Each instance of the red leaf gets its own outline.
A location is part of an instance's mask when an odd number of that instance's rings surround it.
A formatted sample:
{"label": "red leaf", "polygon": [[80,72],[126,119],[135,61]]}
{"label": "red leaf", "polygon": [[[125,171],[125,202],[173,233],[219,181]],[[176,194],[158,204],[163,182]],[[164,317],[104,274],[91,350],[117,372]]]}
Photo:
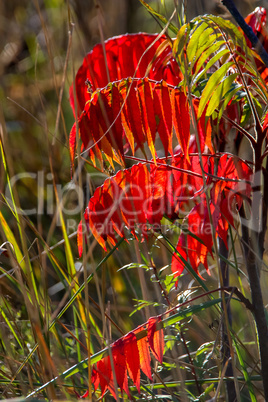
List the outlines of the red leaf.
{"label": "red leaf", "polygon": [[134,332],[130,332],[123,338],[124,342],[124,350],[126,361],[128,372],[133,382],[136,386],[139,393],[140,393],[140,357],[138,348],[137,344],[137,340],[135,335]]}
{"label": "red leaf", "polygon": [[78,398],[81,399],[87,398],[89,395],[89,391],[87,390],[83,395],[79,396],[80,395],[75,392]]}
{"label": "red leaf", "polygon": [[[169,153],[173,157],[172,141],[173,127],[182,151],[189,162],[189,151],[196,152],[193,140],[190,145],[190,116],[187,98],[180,89],[169,86],[165,82],[156,83],[145,78],[140,80],[129,79],[119,82],[115,82],[96,92],[92,95],[78,121],[79,131],[84,148],[92,153],[102,162],[104,153],[111,165],[113,159],[120,164],[124,165],[124,154],[130,147],[133,154],[135,149],[139,148],[144,152],[144,146],[147,144],[155,162],[156,156],[155,144],[157,131],[162,142],[166,157]],[[211,140],[211,125],[205,121],[205,112],[197,122],[198,134],[202,153],[206,147],[213,151]],[[76,142],[74,135],[75,130],[73,127],[70,136],[71,155],[74,156]],[[195,113],[196,113],[199,100],[194,100]]]}
{"label": "red leaf", "polygon": [[128,183],[131,189],[131,197],[133,204],[133,208],[135,212],[135,217],[136,221],[139,226],[142,233],[146,235],[148,234],[146,229],[147,223],[147,216],[146,211],[144,207],[144,200],[149,199],[150,195],[150,175],[147,166],[139,164],[133,166],[131,170],[131,175],[129,183]]}
{"label": "red leaf", "polygon": [[161,364],[163,360],[164,342],[164,337],[163,328],[157,330],[157,324],[161,322],[162,321],[161,316],[157,316],[153,317],[150,317],[149,321],[148,319],[147,335],[150,348],[156,359],[157,359]]}
{"label": "red leaf", "polygon": [[75,154],[76,148],[76,136],[77,128],[76,123],[75,123],[72,128],[70,132],[69,139],[69,147],[70,151],[71,165],[73,165],[74,161]]}
{"label": "red leaf", "polygon": [[126,375],[126,357],[124,351],[124,339],[120,338],[115,342],[114,343],[112,347],[112,353],[114,365],[114,368],[116,376],[116,380],[118,385],[122,392],[124,388],[124,384]]}
{"label": "red leaf", "polygon": [[107,356],[98,361],[97,364],[97,370],[99,377],[100,384],[101,390],[101,397],[104,395],[105,391],[109,388],[110,390],[113,389],[111,385],[112,370],[111,365],[110,358],[111,357]]}
{"label": "red leaf", "polygon": [[[143,337],[143,338],[137,340],[137,344],[139,352],[140,360],[140,365],[141,369],[146,376],[151,380],[152,380],[151,370],[150,363],[151,361],[149,349],[149,343],[147,337]],[[142,330],[146,330],[146,326],[141,326],[139,327],[133,331],[136,335]]]}
{"label": "red leaf", "polygon": [[[95,366],[92,367],[91,378],[92,383],[94,386],[94,387],[95,392],[98,387],[100,382],[100,379],[98,371],[96,370]],[[84,397],[88,396],[88,392],[87,390],[87,395],[85,396],[84,394],[83,398]]]}
{"label": "red leaf", "polygon": [[[268,38],[266,26],[267,15],[266,14],[266,9],[263,7],[256,7],[254,11],[248,15],[245,19],[246,23],[251,27],[253,31],[256,35],[266,51],[268,50]],[[262,78],[267,82],[267,74],[268,70],[265,65],[260,59],[256,57],[255,61],[258,71],[262,74]],[[245,37],[246,42],[249,47],[252,48],[252,43],[241,29],[241,28],[238,29],[242,32]]]}
{"label": "red leaf", "polygon": [[211,138],[212,130],[210,120],[206,121],[207,120],[206,115],[206,107],[205,109],[199,120],[197,120],[198,108],[199,104],[199,100],[195,99],[193,100],[194,112],[195,116],[194,117],[197,122],[198,135],[202,153],[206,145],[208,149],[209,149],[211,153],[214,153],[213,144],[212,146]]}
{"label": "red leaf", "polygon": [[155,148],[155,143],[156,125],[154,107],[153,97],[152,90],[151,86],[147,79],[145,78],[138,83],[137,88],[141,103],[142,116],[145,133],[146,139],[147,137],[147,142],[153,158],[155,160],[156,153]]}
{"label": "red leaf", "polygon": [[[225,240],[224,230],[227,221],[234,225],[234,217],[244,198],[250,196],[250,186],[243,181],[250,178],[251,171],[245,163],[236,158],[225,155],[220,158],[216,158],[212,156],[203,156],[202,160],[204,171],[208,173],[205,184],[203,180],[199,157],[190,155],[188,163],[183,154],[175,155],[169,166],[164,160],[156,159],[156,164],[137,164],[131,168],[120,171],[113,177],[106,180],[103,185],[95,191],[85,215],[85,220],[97,241],[105,248],[107,241],[113,245],[117,244],[115,234],[124,237],[124,230],[126,226],[137,239],[137,228],[142,235],[149,236],[148,224],[153,225],[151,229],[159,230],[162,217],[167,215],[172,221],[180,217],[184,217],[193,236],[189,234],[184,238],[182,234],[177,244],[177,249],[183,258],[189,262],[194,270],[198,273],[199,264],[203,264],[208,271],[207,256],[212,253],[212,240],[211,225],[205,197],[206,186],[210,186],[211,201],[209,206],[216,234]],[[175,254],[172,259],[172,270],[177,278],[184,270],[184,264]],[[82,253],[82,234],[79,226],[78,235],[79,253]],[[218,178],[215,174],[215,167],[214,158],[217,162]]]}
{"label": "red leaf", "polygon": [[143,131],[142,121],[141,110],[139,100],[137,93],[136,83],[128,80],[128,89],[126,106],[127,114],[127,121],[129,122],[130,126],[129,126],[133,133],[134,140],[136,143],[138,148],[142,148],[143,150],[143,145],[145,142],[144,129]]}
{"label": "red leaf", "polygon": [[157,129],[164,148],[166,157],[168,156],[168,153],[173,156],[172,141],[172,136],[173,132],[172,127],[172,115],[171,110],[170,91],[167,85],[164,81],[159,82],[161,83],[157,83],[154,89],[154,103],[155,117],[158,121],[157,124]]}
{"label": "red leaf", "polygon": [[82,222],[81,220],[78,226],[77,233],[77,239],[78,251],[80,258],[83,252],[83,227]]}
{"label": "red leaf", "polygon": [[188,225],[189,229],[197,238],[193,237],[190,235],[187,236],[187,243],[188,255],[189,261],[193,269],[200,275],[198,271],[198,266],[202,263],[205,267],[209,274],[207,259],[208,253],[212,253],[212,244],[213,246],[211,224],[210,224],[208,211],[204,200],[204,204],[199,204],[193,208],[188,217]]}
{"label": "red leaf", "polygon": [[[185,260],[187,261],[187,254],[185,248],[185,237],[181,235],[179,238],[178,245],[177,243],[176,250],[177,252],[174,253],[172,257],[172,261],[171,266],[173,274],[174,272],[174,277],[177,277],[181,275],[185,267],[185,265],[182,259],[180,259],[180,256]],[[178,279],[176,282],[176,287],[178,283]]]}
{"label": "red leaf", "polygon": [[188,102],[187,98],[182,91],[177,89],[173,89],[171,93],[171,99],[172,113],[173,123],[178,140],[182,150],[187,160],[189,160],[188,152],[188,148],[190,137],[190,118]]}
{"label": "red leaf", "polygon": [[[104,56],[102,44],[97,44],[89,54],[85,58],[82,65],[79,69],[75,79],[75,89],[77,102],[78,116],[84,108],[85,103],[89,100],[91,95],[85,82],[88,79],[92,86],[92,91],[104,87],[110,82],[133,76],[138,77],[144,77],[147,69],[152,60],[153,60],[148,76],[149,79],[158,80],[164,79],[172,85],[176,85],[180,82],[181,77],[177,63],[173,57],[171,48],[168,44],[162,53],[154,59],[156,51],[160,44],[166,40],[165,35],[158,38],[157,34],[150,35],[142,33],[138,34],[128,34],[112,38],[104,42],[105,56]],[[70,90],[70,102],[75,115],[74,87],[72,86]],[[106,69],[106,60],[108,68],[108,76]]]}
{"label": "red leaf", "polygon": [[111,104],[112,108],[113,118],[114,127],[111,128],[113,139],[113,140],[112,144],[114,148],[116,148],[114,145],[115,142],[120,153],[121,158],[122,157],[124,153],[123,146],[123,137],[124,135],[123,128],[121,120],[121,105],[123,104],[123,100],[120,94],[118,87],[112,85],[111,95]]}

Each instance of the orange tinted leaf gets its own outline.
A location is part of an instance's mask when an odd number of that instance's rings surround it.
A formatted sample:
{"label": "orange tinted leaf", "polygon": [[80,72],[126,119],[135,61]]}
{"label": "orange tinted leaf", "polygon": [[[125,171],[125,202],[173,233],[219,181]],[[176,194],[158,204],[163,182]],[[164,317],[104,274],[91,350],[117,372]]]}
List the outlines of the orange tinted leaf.
{"label": "orange tinted leaf", "polygon": [[78,226],[77,233],[77,240],[78,250],[79,256],[81,256],[83,252],[83,227],[82,222],[81,220]]}
{"label": "orange tinted leaf", "polygon": [[70,153],[71,163],[73,166],[74,160],[76,149],[76,139],[77,127],[75,122],[71,130],[69,138],[69,145]]}
{"label": "orange tinted leaf", "polygon": [[121,106],[123,102],[123,100],[121,96],[117,85],[112,85],[111,96],[112,94],[112,99],[111,103],[112,107],[113,119],[112,121],[114,125],[111,129],[113,137],[113,141],[112,144],[115,149],[114,143],[118,144],[117,145],[118,151],[121,157],[123,157],[124,152],[123,145],[123,128],[121,120]]}
{"label": "orange tinted leaf", "polygon": [[[137,340],[137,344],[139,352],[140,360],[140,365],[141,369],[146,376],[152,381],[152,377],[150,363],[151,361],[149,349],[149,345],[147,337],[143,337],[143,338]],[[146,329],[146,326],[141,326],[136,329],[133,332],[136,334],[145,329]]]}
{"label": "orange tinted leaf", "polygon": [[148,320],[147,335],[149,345],[153,354],[157,360],[158,360],[161,364],[163,360],[164,342],[164,335],[163,328],[157,330],[157,324],[161,322],[162,321],[161,316],[154,316],[156,317],[152,317]]}

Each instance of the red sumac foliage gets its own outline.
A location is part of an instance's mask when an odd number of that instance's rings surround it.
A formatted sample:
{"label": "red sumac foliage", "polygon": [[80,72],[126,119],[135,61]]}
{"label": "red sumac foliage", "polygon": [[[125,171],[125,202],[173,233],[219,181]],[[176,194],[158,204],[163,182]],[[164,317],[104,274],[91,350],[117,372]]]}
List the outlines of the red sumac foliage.
{"label": "red sumac foliage", "polygon": [[[133,154],[139,148],[144,151],[144,145],[148,144],[152,157],[156,159],[155,141],[157,132],[160,138],[165,155],[173,155],[172,141],[174,132],[184,154],[188,160],[191,120],[196,119],[199,102],[196,98],[192,100],[194,112],[194,116],[191,115],[187,97],[182,90],[168,84],[164,81],[157,82],[146,79],[134,79],[130,78],[108,84],[108,86],[93,93],[84,110],[78,120],[78,129],[84,147],[88,151],[94,163],[96,156],[99,161],[103,161],[103,153],[113,166],[113,160],[124,166],[124,153],[130,148]],[[210,122],[205,122],[205,112],[197,123],[198,134],[202,153],[206,146],[212,151]],[[74,159],[76,144],[76,134],[77,128],[75,123],[70,134],[70,141],[71,159]]]}
{"label": "red sumac foliage", "polygon": [[[181,275],[187,260],[197,274],[201,263],[208,270],[208,254],[212,255],[213,241],[212,225],[216,234],[227,244],[227,230],[229,224],[235,226],[237,211],[241,206],[243,200],[250,197],[249,181],[251,176],[251,170],[247,163],[229,154],[216,153],[213,145],[212,126],[209,118],[215,109],[211,105],[206,117],[207,104],[187,92],[184,84],[180,89],[179,84],[183,77],[173,55],[169,40],[164,36],[137,34],[113,38],[105,42],[104,46],[98,45],[88,54],[78,72],[73,86],[70,91],[71,104],[77,120],[70,133],[70,149],[72,164],[75,157],[78,135],[81,140],[83,153],[90,157],[94,166],[104,166],[107,160],[114,169],[116,163],[124,167],[113,176],[105,180],[102,186],[98,187],[91,198],[78,228],[78,247],[80,257],[83,251],[83,236],[90,231],[102,247],[107,251],[107,244],[116,246],[118,237],[127,239],[126,228],[137,239],[146,240],[153,232],[161,232],[161,221],[164,216],[174,223],[179,217],[183,223],[175,253],[173,254],[171,268],[175,277]],[[129,395],[127,373],[139,392],[140,386],[140,369],[151,380],[150,351],[159,362],[163,360],[164,340],[160,317],[151,317],[148,322],[110,345],[110,351],[93,367],[92,380],[95,389],[100,385],[102,397],[107,389],[116,397],[116,385]],[[130,168],[124,170],[126,157],[133,157],[138,149],[144,156],[143,163],[138,163]],[[228,64],[221,67],[219,80],[228,73]],[[142,330],[147,330],[147,336],[139,337]],[[187,222],[187,231],[182,229]],[[234,108],[236,120],[238,114]],[[231,97],[229,101],[232,110]]]}
{"label": "red sumac foliage", "polygon": [[[150,350],[154,356],[161,364],[163,359],[164,339],[161,316],[150,317],[146,323],[138,327],[124,336],[120,338],[109,346],[110,354],[107,348],[105,357],[98,361],[96,365],[92,367],[92,381],[95,391],[100,384],[101,390],[101,396],[103,396],[107,388],[116,399],[115,385],[117,384],[121,391],[124,391],[130,396],[128,385],[127,373],[139,392],[140,390],[140,370],[142,370],[147,377],[152,379],[150,364],[151,359]],[[88,396],[88,391],[83,396],[84,398]],[[110,357],[111,355],[114,363],[111,363]]]}
{"label": "red sumac foliage", "polygon": [[[208,209],[205,192],[210,191],[210,210],[216,232],[226,243],[228,222],[234,226],[234,216],[244,197],[249,196],[249,187],[245,181],[250,178],[251,171],[247,164],[232,156],[224,155],[218,158],[209,155],[203,156],[201,162],[198,155],[189,155],[189,163],[185,158],[184,154],[180,153],[174,157],[170,165],[163,160],[157,159],[156,163],[141,163],[119,172],[114,176],[105,180],[104,184],[96,190],[90,200],[84,216],[87,229],[91,231],[99,243],[106,251],[106,241],[114,246],[117,241],[115,236],[125,237],[124,230],[126,226],[137,239],[137,229],[146,238],[151,231],[161,231],[161,220],[164,215],[172,220],[179,218],[188,219],[188,227],[195,237],[187,235],[187,247],[181,245],[186,243],[182,232],[176,249],[186,259],[186,251],[193,269],[197,271],[198,267],[202,262],[207,269],[207,254],[212,252],[212,235]],[[180,275],[184,268],[184,263],[178,260],[176,253],[173,257],[172,269],[176,276]],[[82,254],[83,234],[83,226],[81,221],[78,231],[78,243],[80,256]],[[192,210],[187,212],[188,204],[195,204]],[[218,175],[214,176],[215,166],[217,161]],[[205,183],[202,174],[202,167],[205,172]]]}
{"label": "red sumac foliage", "polygon": [[[146,74],[149,79],[158,81],[162,79],[172,85],[178,85],[181,79],[181,74],[177,64],[173,57],[171,47],[165,35],[160,36],[156,34],[139,33],[137,34],[128,34],[112,38],[104,42],[104,47],[100,44],[96,45],[91,52],[88,53],[83,62],[76,75],[75,81],[70,90],[70,102],[74,113],[79,115],[83,110],[86,103],[91,97],[91,93],[97,89],[105,87],[110,82],[117,81],[129,77],[143,78]],[[147,68],[151,65],[147,75]],[[92,88],[87,88],[89,84]],[[75,113],[76,107],[78,112]]]}

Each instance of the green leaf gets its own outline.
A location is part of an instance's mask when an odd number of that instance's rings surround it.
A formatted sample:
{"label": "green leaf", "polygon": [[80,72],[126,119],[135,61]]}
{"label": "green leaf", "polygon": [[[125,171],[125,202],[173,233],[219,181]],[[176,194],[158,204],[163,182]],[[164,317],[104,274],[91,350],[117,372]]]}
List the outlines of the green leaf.
{"label": "green leaf", "polygon": [[203,354],[209,351],[211,351],[212,348],[214,348],[214,342],[207,342],[203,344],[198,348],[198,350],[196,352],[196,356],[198,356]]}
{"label": "green leaf", "polygon": [[238,43],[240,47],[244,49],[248,49],[246,43],[244,36],[240,30],[238,29],[236,25],[229,21],[217,16],[210,15],[208,16],[204,16],[203,18],[211,23],[211,21],[219,28],[226,33],[228,33],[230,37],[233,41],[234,43]]}
{"label": "green leaf", "polygon": [[214,73],[213,73],[209,79],[207,84],[202,94],[198,110],[198,114],[197,118],[199,119],[201,116],[207,104],[209,99],[214,91],[216,86],[219,84],[226,74],[230,68],[234,65],[234,64],[233,60],[223,65]]}
{"label": "green leaf", "polygon": [[[197,84],[208,70],[217,63],[219,59],[229,53],[229,49],[224,48],[216,53],[205,65],[203,69],[200,71],[200,69],[209,56],[208,54],[204,53],[197,63],[196,72],[193,76],[192,84],[192,88]],[[219,47],[215,45],[215,50]]]}
{"label": "green leaf", "polygon": [[[227,106],[233,97],[236,101],[241,99],[244,97],[246,97],[246,93],[242,91],[241,90],[241,86],[239,85],[234,85],[234,86],[233,90],[232,87],[229,92],[225,95],[224,100],[220,107],[219,106],[218,121],[219,122],[222,116],[224,111],[225,111]],[[239,93],[239,96],[236,95]]]}
{"label": "green leaf", "polygon": [[[197,62],[194,75],[196,77],[202,66],[206,63],[205,65],[203,74],[201,76],[214,64],[222,57],[229,53],[229,49],[227,47],[223,47],[224,44],[225,46],[225,41],[221,40],[219,40],[215,43],[210,45],[206,50],[206,52],[202,52]],[[214,52],[215,54],[213,57],[213,63],[212,60],[208,60]],[[201,70],[200,75],[202,72]]]}
{"label": "green leaf", "polygon": [[208,27],[207,23],[203,22],[195,29],[195,31],[191,34],[190,39],[187,48],[187,53],[188,61],[191,63],[193,60],[198,58],[197,52],[200,52],[200,48],[208,47],[207,43],[212,35],[214,31],[211,27]]}
{"label": "green leaf", "polygon": [[175,58],[179,64],[181,70],[183,68],[184,70],[184,63],[183,61],[185,44],[187,41],[187,37],[189,33],[188,26],[188,24],[186,24],[181,27],[175,40],[173,46],[173,53]]}
{"label": "green leaf", "polygon": [[188,317],[190,317],[194,314],[195,314],[204,310],[220,303],[222,299],[218,298],[219,299],[215,299],[202,303],[182,309],[177,313],[163,320],[163,327],[165,328],[168,326],[173,325]]}
{"label": "green leaf", "polygon": [[206,112],[206,116],[210,116],[219,105],[220,103],[224,98],[226,94],[230,89],[235,80],[238,75],[239,74],[235,73],[227,77],[226,78],[225,80],[221,82],[215,90],[208,105]]}

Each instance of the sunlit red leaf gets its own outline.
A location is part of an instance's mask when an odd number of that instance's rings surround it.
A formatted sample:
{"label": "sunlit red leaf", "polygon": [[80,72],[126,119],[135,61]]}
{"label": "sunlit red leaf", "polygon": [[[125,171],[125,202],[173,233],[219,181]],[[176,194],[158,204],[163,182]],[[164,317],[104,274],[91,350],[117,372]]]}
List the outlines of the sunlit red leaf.
{"label": "sunlit red leaf", "polygon": [[[185,236],[180,236],[176,248],[176,252],[173,254],[172,259],[171,267],[174,274],[174,278],[178,277],[179,276],[183,273],[185,266],[184,260],[185,261],[187,261],[187,255],[185,247]],[[176,282],[176,287],[178,283],[178,279]]]}
{"label": "sunlit red leaf", "polygon": [[157,121],[157,129],[165,151],[165,155],[168,156],[168,154],[173,155],[172,140],[173,133],[172,126],[172,114],[167,110],[171,111],[170,91],[167,85],[164,81],[160,81],[162,82],[157,83],[154,89],[154,104],[155,118]]}
{"label": "sunlit red leaf", "polygon": [[179,143],[181,147],[182,151],[188,160],[188,148],[190,137],[190,118],[188,102],[187,98],[183,92],[173,88],[171,95],[172,117],[175,130]]}
{"label": "sunlit red leaf", "polygon": [[[250,185],[245,181],[250,179],[251,170],[246,164],[237,158],[227,155],[217,158],[210,156],[202,156],[202,163],[205,174],[205,184],[203,179],[199,156],[190,154],[188,163],[183,154],[174,155],[169,164],[163,159],[156,159],[156,164],[139,163],[131,168],[120,171],[114,176],[106,180],[102,186],[97,189],[91,198],[85,214],[85,221],[97,241],[106,249],[107,242],[114,246],[116,242],[116,236],[125,237],[125,228],[129,229],[136,238],[138,232],[147,238],[150,233],[150,224],[153,231],[160,230],[162,217],[166,216],[172,220],[182,217],[187,224],[190,234],[181,235],[176,249],[183,258],[181,260],[177,254],[172,257],[172,270],[176,278],[183,272],[184,264],[183,259],[188,261],[196,273],[201,263],[208,270],[208,256],[212,254],[212,230],[210,218],[210,213],[212,218],[212,224],[215,229],[215,234],[226,241],[226,236],[224,232],[227,222],[234,225],[234,218],[244,199],[250,199]],[[79,226],[78,236],[79,250],[80,256],[82,252],[82,233]],[[210,191],[210,203],[208,207],[205,195],[208,187]],[[215,175],[215,167],[217,167],[217,175]]]}
{"label": "sunlit red leaf", "polygon": [[84,233],[83,232],[83,228],[82,221],[81,221],[78,226],[77,233],[77,242],[79,255],[81,256],[83,251],[83,237]]}
{"label": "sunlit red leaf", "polygon": [[211,135],[212,131],[210,120],[207,120],[205,110],[204,112],[198,121],[197,120],[197,119],[199,100],[195,99],[192,100],[194,111],[194,118],[197,123],[198,137],[200,142],[201,150],[205,149],[206,146],[212,154],[213,152],[213,147],[211,139]]}
{"label": "sunlit red leaf", "polygon": [[[153,354],[161,364],[163,360],[164,342],[164,336],[163,329],[161,325],[161,316],[151,317],[147,322],[120,338],[109,346],[110,350],[108,354],[98,361],[96,366],[92,367],[91,379],[95,392],[100,384],[101,392],[101,397],[108,389],[116,400],[116,384],[120,389],[122,393],[124,390],[131,400],[132,398],[129,391],[127,373],[140,393],[140,368],[148,378],[152,380],[151,370],[150,365],[151,359],[149,351],[149,345]],[[89,395],[87,391],[81,398],[85,398]],[[113,360],[113,366],[110,360],[110,353]],[[144,334],[140,334],[143,330]]]}
{"label": "sunlit red leaf", "polygon": [[[166,156],[173,156],[173,130],[177,138],[181,150],[189,161],[188,156],[190,149],[190,114],[187,97],[182,90],[171,86],[164,82],[156,82],[145,79],[128,79],[111,83],[106,87],[95,92],[87,103],[83,112],[78,120],[79,134],[83,144],[84,150],[90,150],[90,154],[94,153],[96,158],[102,163],[104,154],[111,164],[113,160],[124,166],[124,153],[131,149],[133,154],[139,148],[145,153],[145,145],[148,145],[151,156],[155,160],[157,156],[156,145],[156,137],[158,133]],[[205,121],[205,111],[197,123],[197,133],[201,147],[201,153],[206,147],[212,152],[213,150],[211,139],[211,123]],[[70,149],[72,162],[74,159],[75,148],[76,144],[74,134],[77,129],[73,126],[70,136]],[[195,99],[193,103],[196,112],[199,100]]]}
{"label": "sunlit red leaf", "polygon": [[[171,47],[167,44],[163,52],[154,59],[157,48],[166,40],[165,36],[159,36],[156,34],[151,34],[140,33],[138,34],[128,34],[112,38],[108,40],[104,43],[104,53],[102,44],[96,45],[91,52],[87,54],[82,65],[79,69],[75,79],[75,83],[70,90],[70,102],[75,114],[75,103],[77,103],[77,115],[80,115],[91,95],[97,88],[103,88],[110,82],[120,80],[123,78],[134,77],[141,78],[145,76],[148,67],[151,63],[151,67],[148,76],[151,79],[159,81],[163,79],[172,85],[176,85],[180,82],[181,78],[178,66],[172,55]],[[85,83],[87,79],[91,86],[91,91]],[[76,102],[74,99],[74,91],[76,94]]]}
{"label": "sunlit red leaf", "polygon": [[155,161],[155,154],[156,156],[155,147],[156,124],[155,117],[154,106],[152,88],[148,80],[144,80],[139,83],[137,87],[141,105],[143,125],[144,126],[145,134],[150,151],[153,158]]}
{"label": "sunlit red leaf", "polygon": [[71,163],[73,166],[74,161],[74,157],[76,150],[76,140],[77,128],[76,124],[74,124],[70,132],[69,139],[69,146],[71,159]]}

